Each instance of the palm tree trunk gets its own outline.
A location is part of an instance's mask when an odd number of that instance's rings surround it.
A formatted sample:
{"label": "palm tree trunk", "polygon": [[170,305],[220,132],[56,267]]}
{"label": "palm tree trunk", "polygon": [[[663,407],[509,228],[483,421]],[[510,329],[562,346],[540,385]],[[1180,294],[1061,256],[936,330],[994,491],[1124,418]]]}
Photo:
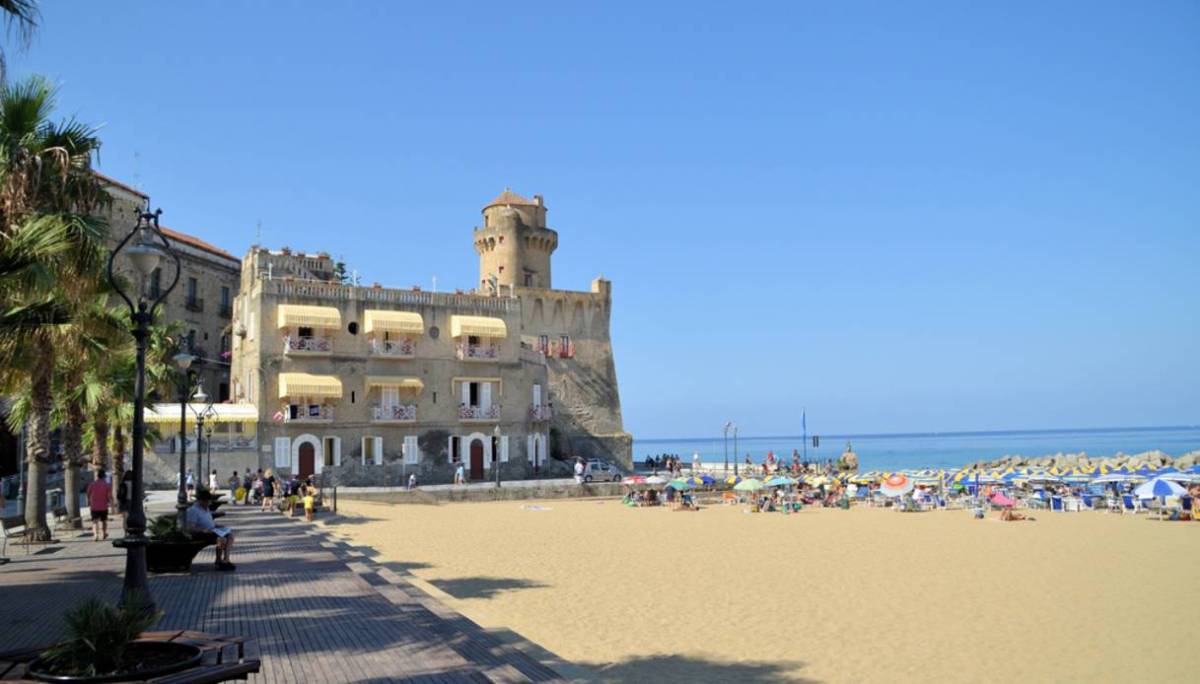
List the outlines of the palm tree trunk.
{"label": "palm tree trunk", "polygon": [[125,440],[123,426],[119,423],[114,427],[112,460],[113,468],[113,485],[114,489],[112,498],[114,501],[118,500],[118,494],[121,490],[124,484],[125,460],[124,462]]}
{"label": "palm tree trunk", "polygon": [[82,528],[79,499],[80,469],[83,463],[82,435],[84,418],[82,408],[79,401],[71,401],[65,408],[65,420],[62,426],[64,481],[64,495],[69,523],[72,528]]}
{"label": "palm tree trunk", "polygon": [[46,521],[46,499],[45,484],[51,448],[50,429],[50,416],[52,405],[51,376],[54,363],[53,347],[43,334],[39,339],[43,352],[37,360],[30,372],[31,387],[26,449],[27,471],[25,509],[26,537],[33,541],[48,541],[53,537]]}

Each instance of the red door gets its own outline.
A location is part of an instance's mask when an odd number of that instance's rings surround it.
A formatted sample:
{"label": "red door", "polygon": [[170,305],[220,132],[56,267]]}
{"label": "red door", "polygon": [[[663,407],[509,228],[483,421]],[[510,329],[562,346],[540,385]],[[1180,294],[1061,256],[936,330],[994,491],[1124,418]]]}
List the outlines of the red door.
{"label": "red door", "polygon": [[298,474],[301,480],[313,474],[315,465],[315,454],[312,442],[305,442],[299,446],[299,457]]}
{"label": "red door", "polygon": [[482,441],[476,439],[471,442],[469,451],[470,457],[470,467],[469,476],[471,480],[482,480],[484,476],[484,458],[483,453],[484,449]]}

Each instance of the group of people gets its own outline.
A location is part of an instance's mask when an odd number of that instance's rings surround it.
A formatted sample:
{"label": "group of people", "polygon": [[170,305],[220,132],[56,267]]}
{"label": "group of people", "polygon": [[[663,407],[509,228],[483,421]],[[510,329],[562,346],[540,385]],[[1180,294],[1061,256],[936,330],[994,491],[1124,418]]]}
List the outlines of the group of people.
{"label": "group of people", "polygon": [[[682,476],[683,468],[683,462],[678,454],[660,454],[656,456],[646,456],[644,463],[645,469],[657,474],[659,470],[664,470],[674,477]],[[698,454],[693,454],[693,469],[698,471],[700,464]]]}
{"label": "group of people", "polygon": [[[264,511],[279,508],[286,510],[289,516],[293,516],[298,505],[303,505],[306,520],[312,521],[317,490],[313,483],[311,476],[301,480],[298,474],[293,473],[290,477],[285,479],[277,478],[271,469],[260,469],[253,473],[248,470],[240,477],[238,471],[233,472],[227,483],[232,496],[232,505],[257,505]],[[216,479],[216,470],[211,477],[214,484]]]}

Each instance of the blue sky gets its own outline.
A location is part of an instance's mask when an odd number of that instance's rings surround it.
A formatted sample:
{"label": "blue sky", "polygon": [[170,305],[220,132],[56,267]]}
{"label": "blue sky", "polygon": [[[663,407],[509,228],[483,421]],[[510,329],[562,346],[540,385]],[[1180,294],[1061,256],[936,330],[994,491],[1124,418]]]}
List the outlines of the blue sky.
{"label": "blue sky", "polygon": [[28,51],[7,50],[14,73],[43,73],[61,84],[60,111],[103,126],[102,171],[149,191],[168,224],[242,254],[261,220],[264,244],[339,254],[369,282],[471,287],[478,271],[469,235],[481,205],[504,188],[544,195],[560,239],[553,272],[556,286],[582,290],[599,273],[614,280],[614,335],[626,426],[636,437],[707,436],[734,419],[746,434],[798,433],[801,407],[807,407],[810,431],[827,433],[1188,424],[1200,419],[1200,4],[1165,2],[1111,3],[689,3],[684,11],[656,3],[46,3],[38,36]]}

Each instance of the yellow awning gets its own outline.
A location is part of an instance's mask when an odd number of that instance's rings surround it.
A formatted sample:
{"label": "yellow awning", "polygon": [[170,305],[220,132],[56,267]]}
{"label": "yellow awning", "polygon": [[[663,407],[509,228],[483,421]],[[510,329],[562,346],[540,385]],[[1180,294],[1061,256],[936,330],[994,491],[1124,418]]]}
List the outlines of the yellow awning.
{"label": "yellow awning", "polygon": [[383,331],[410,334],[421,334],[425,331],[422,317],[419,313],[399,311],[377,310],[366,310],[364,318],[364,332],[369,333],[377,331]]}
{"label": "yellow awning", "polygon": [[497,318],[477,316],[468,316],[452,315],[451,320],[451,337],[472,336],[478,336],[494,338],[506,338],[507,330],[504,320]]}
{"label": "yellow awning", "polygon": [[282,373],[278,375],[279,383],[279,398],[295,397],[328,398],[342,398],[342,384],[338,378],[331,376],[316,375],[305,373]]}
{"label": "yellow awning", "polygon": [[366,376],[366,385],[368,389],[372,387],[396,387],[404,389],[414,389],[419,391],[423,389],[424,384],[419,378],[411,377],[387,376]]}
{"label": "yellow awning", "polygon": [[[222,404],[212,404],[212,411],[205,415],[205,423],[256,423],[258,419],[258,408],[252,404]],[[181,409],[180,404],[160,404],[144,407],[144,421],[149,424],[163,424],[179,426]],[[203,404],[189,403],[187,414],[187,423],[188,427],[194,427],[196,422],[196,415],[205,413],[207,406]]]}
{"label": "yellow awning", "polygon": [[336,308],[330,307],[286,304],[277,306],[277,327],[282,328],[292,326],[300,326],[340,329],[341,323],[340,311]]}

